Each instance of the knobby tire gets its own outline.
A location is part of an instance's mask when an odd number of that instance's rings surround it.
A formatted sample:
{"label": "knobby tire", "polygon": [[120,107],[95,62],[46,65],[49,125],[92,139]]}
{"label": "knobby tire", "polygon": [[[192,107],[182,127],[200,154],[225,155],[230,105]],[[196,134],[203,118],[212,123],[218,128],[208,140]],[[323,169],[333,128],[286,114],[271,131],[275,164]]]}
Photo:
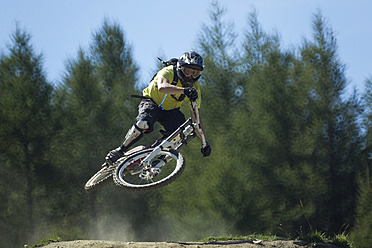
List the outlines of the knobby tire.
{"label": "knobby tire", "polygon": [[102,168],[88,180],[84,187],[86,191],[91,192],[95,191],[110,182],[112,178],[112,174],[113,174],[115,170],[115,166],[102,166]]}

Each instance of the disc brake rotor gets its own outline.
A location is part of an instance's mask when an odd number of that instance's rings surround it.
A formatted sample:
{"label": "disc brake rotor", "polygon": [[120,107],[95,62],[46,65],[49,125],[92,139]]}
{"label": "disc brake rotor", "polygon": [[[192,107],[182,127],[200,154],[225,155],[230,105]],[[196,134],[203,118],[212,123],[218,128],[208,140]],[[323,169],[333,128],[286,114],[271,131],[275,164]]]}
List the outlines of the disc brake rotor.
{"label": "disc brake rotor", "polygon": [[143,170],[140,174],[139,177],[144,180],[150,180],[154,178],[155,177],[160,174],[161,170],[160,168],[153,168],[149,167],[144,169]]}

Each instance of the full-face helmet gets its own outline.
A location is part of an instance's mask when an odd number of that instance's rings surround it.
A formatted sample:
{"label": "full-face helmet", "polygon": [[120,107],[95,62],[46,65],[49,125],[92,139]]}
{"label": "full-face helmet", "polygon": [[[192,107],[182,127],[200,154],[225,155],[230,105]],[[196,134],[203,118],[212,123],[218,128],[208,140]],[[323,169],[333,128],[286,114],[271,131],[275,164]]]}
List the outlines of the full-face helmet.
{"label": "full-face helmet", "polygon": [[184,53],[179,59],[177,65],[177,73],[183,86],[186,87],[192,87],[194,84],[200,77],[204,68],[204,62],[202,57],[197,53],[193,51],[191,51]]}

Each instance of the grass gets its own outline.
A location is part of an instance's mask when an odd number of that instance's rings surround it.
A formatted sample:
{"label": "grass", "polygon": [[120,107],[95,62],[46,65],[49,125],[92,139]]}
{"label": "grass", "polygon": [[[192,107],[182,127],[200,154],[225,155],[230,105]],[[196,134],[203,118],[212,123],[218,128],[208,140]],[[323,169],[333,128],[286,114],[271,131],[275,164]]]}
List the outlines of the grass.
{"label": "grass", "polygon": [[309,242],[308,248],[309,247],[317,247],[317,244],[322,243],[329,243],[334,245],[340,248],[352,248],[354,247],[350,241],[349,242],[349,237],[348,235],[344,233],[336,235],[333,237],[327,237],[324,233],[317,231],[314,232],[310,234],[309,234],[302,238],[304,241]]}
{"label": "grass", "polygon": [[[35,248],[45,246],[49,244],[55,242],[59,242],[63,240],[60,237],[56,236],[52,236],[47,238],[46,238],[31,246],[29,247],[31,248]],[[29,246],[24,246],[27,247]]]}
{"label": "grass", "polygon": [[352,248],[354,247],[352,243],[349,241],[349,237],[348,235],[343,233],[343,234],[336,235],[332,241],[332,245],[333,244],[339,247],[344,248]]}

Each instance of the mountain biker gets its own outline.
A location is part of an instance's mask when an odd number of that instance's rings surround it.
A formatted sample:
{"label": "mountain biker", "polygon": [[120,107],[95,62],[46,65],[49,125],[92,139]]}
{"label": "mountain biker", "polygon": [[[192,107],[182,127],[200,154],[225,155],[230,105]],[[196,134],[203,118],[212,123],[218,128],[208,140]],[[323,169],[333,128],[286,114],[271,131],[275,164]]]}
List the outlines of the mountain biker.
{"label": "mountain biker", "polygon": [[[117,148],[109,152],[106,157],[106,162],[111,164],[117,161],[120,157],[124,156],[125,151],[142,137],[144,133],[148,133],[152,132],[156,121],[160,123],[165,128],[164,137],[169,135],[185,122],[185,116],[180,110],[181,103],[188,98],[191,101],[196,101],[198,107],[200,107],[201,100],[200,95],[200,89],[197,82],[201,75],[204,68],[204,62],[202,57],[197,53],[192,50],[181,55],[176,66],[170,65],[163,68],[154,76],[148,87],[143,90],[143,96],[138,108],[139,113],[136,118],[136,122],[128,131],[121,145]],[[204,157],[211,155],[211,147],[207,141],[202,146],[201,151]],[[205,132],[203,124],[200,118],[201,128],[205,135]],[[200,137],[201,134],[196,134]]]}

